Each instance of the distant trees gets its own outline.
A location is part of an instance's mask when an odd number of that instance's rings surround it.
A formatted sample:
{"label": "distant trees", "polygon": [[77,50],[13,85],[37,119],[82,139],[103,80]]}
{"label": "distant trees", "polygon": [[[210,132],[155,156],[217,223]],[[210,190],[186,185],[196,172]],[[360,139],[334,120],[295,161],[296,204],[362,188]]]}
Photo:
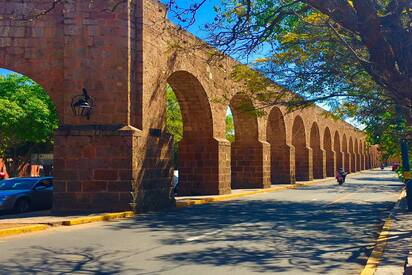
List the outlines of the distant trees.
{"label": "distant trees", "polygon": [[[204,27],[210,32],[209,42],[226,53],[237,56],[261,57],[253,65],[282,86],[300,94],[309,101],[323,101],[337,97],[341,100],[356,97],[360,100],[383,98],[400,106],[408,124],[412,125],[412,1],[406,0],[263,0],[256,1],[243,0],[220,0],[215,9],[217,16]],[[203,0],[192,1],[185,6],[175,0],[169,0],[171,15],[186,24],[193,23],[193,14],[205,4]]]}
{"label": "distant trees", "polygon": [[[387,146],[390,133],[393,146],[400,139],[412,140],[412,1],[408,0],[263,0],[256,1],[243,0],[220,0],[215,7],[217,16],[204,27],[209,31],[209,43],[230,55],[251,58],[248,63],[284,88],[300,95],[292,98],[285,92],[281,98],[278,93],[264,93],[265,87],[259,90],[251,89],[251,94],[265,106],[283,104],[292,108],[303,108],[312,104],[321,102],[329,105],[334,114],[341,117],[354,116],[361,122],[367,125],[372,141],[383,142],[385,136]],[[168,0],[172,15],[184,25],[193,24],[196,12],[206,3],[202,0],[192,1],[184,7],[175,0]],[[260,80],[245,69],[237,69],[234,74],[237,79],[249,78],[246,86],[259,86],[250,84],[250,79]],[[372,133],[383,128],[373,128],[378,126],[404,127],[402,131],[388,131],[383,135]],[[372,107],[378,107],[383,113],[374,112]]]}
{"label": "distant trees", "polygon": [[13,74],[5,76],[0,76],[0,157],[5,161],[6,167],[10,176],[17,176],[24,164],[30,161],[31,154],[46,147],[50,148],[52,143],[54,130],[58,127],[58,120],[55,107],[47,93],[36,83],[24,76]]}

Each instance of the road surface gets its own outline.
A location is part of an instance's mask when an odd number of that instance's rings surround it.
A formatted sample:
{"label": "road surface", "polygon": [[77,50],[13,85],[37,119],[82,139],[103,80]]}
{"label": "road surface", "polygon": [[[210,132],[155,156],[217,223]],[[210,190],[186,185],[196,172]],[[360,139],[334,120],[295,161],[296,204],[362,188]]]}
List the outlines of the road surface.
{"label": "road surface", "polygon": [[368,171],[348,178],[344,186],[339,186],[333,181],[315,186],[256,195],[232,201],[203,205],[163,212],[139,215],[133,220],[100,223],[71,227],[60,227],[45,231],[0,240],[0,274],[181,274],[200,275],[241,274],[359,274],[372,248],[383,222],[396,202],[402,187],[395,174],[389,171]]}

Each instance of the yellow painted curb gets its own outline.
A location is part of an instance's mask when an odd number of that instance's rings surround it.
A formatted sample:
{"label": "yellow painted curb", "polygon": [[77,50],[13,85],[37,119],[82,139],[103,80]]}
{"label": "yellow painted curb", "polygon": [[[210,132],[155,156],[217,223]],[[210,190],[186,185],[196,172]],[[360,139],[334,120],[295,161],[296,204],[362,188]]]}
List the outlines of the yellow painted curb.
{"label": "yellow painted curb", "polygon": [[319,184],[331,180],[332,178],[323,179],[304,183],[300,183],[279,187],[273,187],[266,189],[262,189],[254,191],[249,191],[241,193],[235,194],[221,195],[214,197],[207,198],[201,199],[185,199],[176,201],[176,207],[178,208],[189,207],[187,206],[206,204],[210,203],[230,200],[243,197],[250,196],[263,193],[268,193],[286,190],[291,189],[295,189],[299,187],[310,186]]}
{"label": "yellow painted curb", "polygon": [[101,215],[96,216],[84,217],[76,218],[65,221],[62,222],[62,225],[66,226],[70,226],[89,223],[104,221],[106,221],[116,219],[129,218],[134,217],[135,213],[131,211],[127,211],[125,212],[113,213],[109,213]]}
{"label": "yellow painted curb", "polygon": [[4,237],[9,236],[21,234],[33,232],[45,230],[46,229],[50,227],[47,225],[39,224],[35,224],[37,225],[30,225],[17,227],[5,229],[1,229],[0,232],[0,237]]}
{"label": "yellow painted curb", "polygon": [[[135,213],[131,211],[124,212],[114,213],[109,213],[101,215],[96,216],[84,217],[76,218],[68,220],[62,222],[61,225],[68,226],[78,225],[83,224],[95,222],[112,220],[117,219],[130,218],[135,216]],[[0,229],[0,238],[2,237],[16,235],[26,233],[34,232],[48,229],[51,226],[44,224],[37,224],[33,225],[20,226],[4,229]]]}
{"label": "yellow painted curb", "polygon": [[[392,212],[384,223],[382,230],[377,240],[374,248],[365,266],[360,275],[372,275],[375,273],[384,253],[385,249],[389,236],[392,225]],[[406,191],[404,189],[400,195],[396,204],[395,209],[399,204],[401,199],[406,195]]]}

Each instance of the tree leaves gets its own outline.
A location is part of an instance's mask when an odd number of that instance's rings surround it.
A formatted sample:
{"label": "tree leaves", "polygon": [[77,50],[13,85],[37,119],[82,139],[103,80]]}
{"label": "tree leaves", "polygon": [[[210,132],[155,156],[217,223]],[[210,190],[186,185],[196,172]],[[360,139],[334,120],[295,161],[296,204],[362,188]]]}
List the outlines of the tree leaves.
{"label": "tree leaves", "polygon": [[[58,121],[55,107],[47,93],[37,84],[25,76],[14,74],[4,76],[0,76],[0,158],[6,159],[11,158],[17,163],[17,158],[23,158],[28,159],[29,156],[21,156],[30,152],[32,147],[43,144],[51,143],[54,131],[58,126]],[[24,150],[19,150],[22,148],[27,148]],[[12,175],[14,171],[9,171]]]}

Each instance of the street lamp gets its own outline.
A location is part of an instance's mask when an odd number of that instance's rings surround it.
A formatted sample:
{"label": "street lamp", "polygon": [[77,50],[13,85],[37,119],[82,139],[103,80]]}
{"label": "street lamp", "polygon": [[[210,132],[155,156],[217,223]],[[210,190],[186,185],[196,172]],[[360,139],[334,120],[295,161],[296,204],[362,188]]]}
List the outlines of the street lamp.
{"label": "street lamp", "polygon": [[83,95],[78,95],[72,98],[71,107],[74,114],[76,116],[87,117],[85,118],[90,119],[91,114],[94,107],[94,102],[93,98],[89,96],[87,91],[84,87],[81,94]]}

